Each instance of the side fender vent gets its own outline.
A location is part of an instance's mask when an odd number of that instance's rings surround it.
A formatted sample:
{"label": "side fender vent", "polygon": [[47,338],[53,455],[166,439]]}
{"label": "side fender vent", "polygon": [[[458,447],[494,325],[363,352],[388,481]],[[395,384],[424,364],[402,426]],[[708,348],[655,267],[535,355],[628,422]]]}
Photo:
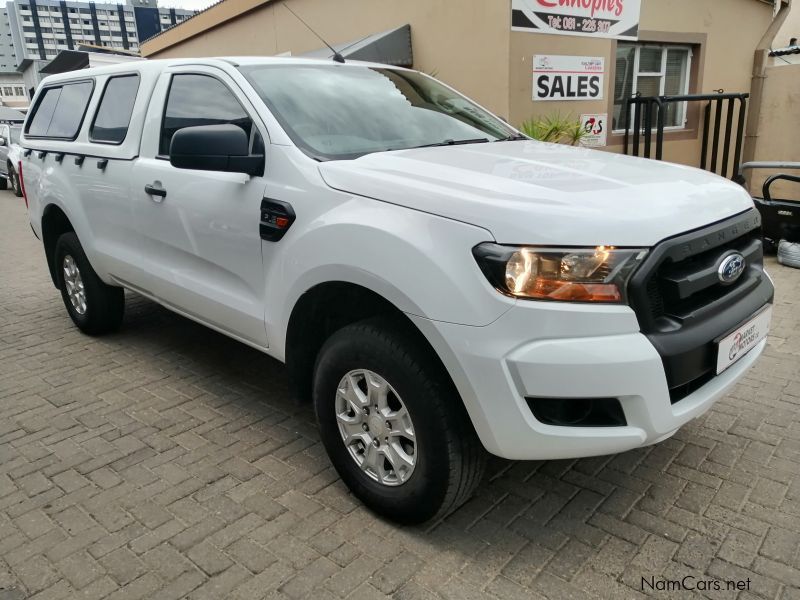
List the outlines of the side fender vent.
{"label": "side fender vent", "polygon": [[276,242],[282,239],[295,220],[296,216],[294,211],[290,204],[281,201],[268,198],[264,198],[261,203],[260,216],[260,235],[263,240],[272,242]]}

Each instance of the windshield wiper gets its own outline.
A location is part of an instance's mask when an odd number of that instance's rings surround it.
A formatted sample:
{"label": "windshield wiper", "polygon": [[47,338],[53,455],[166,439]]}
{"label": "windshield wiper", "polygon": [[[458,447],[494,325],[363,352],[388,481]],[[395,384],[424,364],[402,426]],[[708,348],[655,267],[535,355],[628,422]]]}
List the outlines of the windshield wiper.
{"label": "windshield wiper", "polygon": [[412,147],[408,149],[424,148],[429,147],[448,146],[469,144],[480,143],[487,143],[491,141],[486,138],[476,138],[474,139],[463,139],[459,140],[449,139],[439,142],[417,146]]}

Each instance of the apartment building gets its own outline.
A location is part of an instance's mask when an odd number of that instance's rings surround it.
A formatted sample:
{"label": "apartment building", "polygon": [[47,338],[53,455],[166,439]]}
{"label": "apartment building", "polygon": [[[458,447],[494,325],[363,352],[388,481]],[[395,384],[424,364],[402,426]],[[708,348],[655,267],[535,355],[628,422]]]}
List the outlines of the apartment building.
{"label": "apartment building", "polygon": [[0,12],[0,106],[16,108],[24,108],[28,106],[29,101],[21,74],[16,71],[13,47],[13,43],[7,15],[7,8],[3,6]]}
{"label": "apartment building", "polygon": [[15,65],[13,44],[10,26],[7,14],[7,7],[3,6],[0,10],[0,74],[15,73]]}
{"label": "apartment building", "polygon": [[53,58],[62,50],[72,50],[81,45],[91,45],[135,52],[139,51],[139,42],[183,21],[193,15],[194,11],[169,8],[159,8],[156,0],[136,0],[128,4],[81,2],[66,0],[17,0],[6,5],[6,15],[13,45],[14,63],[18,66],[25,60],[48,60]]}

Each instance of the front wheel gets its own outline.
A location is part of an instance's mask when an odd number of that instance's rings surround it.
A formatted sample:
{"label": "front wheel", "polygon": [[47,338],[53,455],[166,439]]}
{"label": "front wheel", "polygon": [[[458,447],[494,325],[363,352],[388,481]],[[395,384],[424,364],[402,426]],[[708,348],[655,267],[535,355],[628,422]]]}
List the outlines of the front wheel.
{"label": "front wheel", "polygon": [[482,477],[486,456],[457,393],[428,348],[392,321],[376,319],[350,325],[333,334],[321,349],[315,368],[313,396],[322,441],[339,475],[357,497],[374,511],[398,522],[411,524],[444,517],[469,498]]}
{"label": "front wheel", "polygon": [[101,280],[92,267],[75,233],[69,231],[58,238],[55,249],[55,263],[58,283],[65,306],[75,325],[85,333],[92,335],[98,335],[116,330],[121,324],[124,313],[124,292],[123,288],[107,285]]}

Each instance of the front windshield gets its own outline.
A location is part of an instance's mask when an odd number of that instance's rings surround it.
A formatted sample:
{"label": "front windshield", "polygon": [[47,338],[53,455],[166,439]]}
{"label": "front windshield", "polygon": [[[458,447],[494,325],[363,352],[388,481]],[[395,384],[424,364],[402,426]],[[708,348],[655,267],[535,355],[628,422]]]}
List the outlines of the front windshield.
{"label": "front windshield", "polygon": [[495,141],[513,136],[515,132],[502,121],[430,77],[414,71],[343,65],[293,65],[245,66],[239,67],[295,143],[309,155],[320,160],[356,158],[368,153],[450,143],[473,143]]}

